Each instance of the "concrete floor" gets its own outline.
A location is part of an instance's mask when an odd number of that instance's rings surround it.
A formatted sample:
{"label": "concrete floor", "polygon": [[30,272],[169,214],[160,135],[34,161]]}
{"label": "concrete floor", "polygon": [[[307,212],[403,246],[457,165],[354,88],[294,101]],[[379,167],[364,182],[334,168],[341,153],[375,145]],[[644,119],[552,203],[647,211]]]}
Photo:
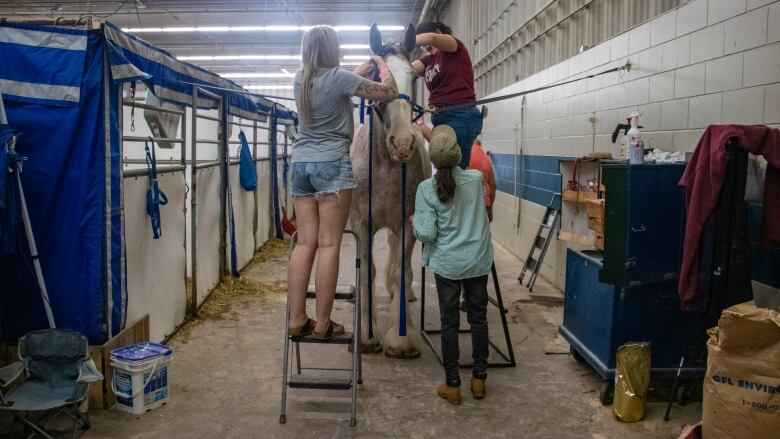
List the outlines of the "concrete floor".
{"label": "concrete floor", "polygon": [[[358,427],[349,427],[349,392],[294,390],[289,391],[287,424],[279,425],[283,317],[285,304],[286,255],[282,252],[245,270],[242,276],[265,284],[264,293],[233,296],[211,309],[211,313],[176,335],[170,343],[175,353],[170,371],[171,403],[138,417],[111,410],[92,412],[93,426],[85,438],[339,438],[346,437],[401,438],[455,437],[478,438],[676,438],[682,424],[694,423],[701,415],[699,403],[674,408],[670,423],[662,420],[665,403],[648,403],[646,420],[631,425],[615,421],[610,407],[601,407],[597,397],[602,380],[586,365],[577,363],[568,353],[568,345],[557,336],[557,327],[562,319],[562,294],[540,279],[532,296],[515,281],[522,262],[496,245],[496,261],[504,300],[509,310],[509,327],[518,364],[515,368],[490,369],[487,399],[475,402],[468,391],[469,372],[462,370],[464,403],[456,408],[435,396],[435,387],[443,378],[442,368],[429,348],[421,345],[422,357],[416,360],[392,360],[380,355],[364,355],[364,382],[359,391]],[[347,367],[351,358],[343,346],[304,347],[303,362],[312,365],[316,358],[324,366]],[[438,315],[433,284],[428,284],[427,328],[437,326]],[[342,254],[344,280],[352,279],[353,242],[345,242]],[[503,342],[499,317],[494,308],[489,316],[492,340],[500,346]],[[388,302],[382,280],[377,279],[380,319],[386,315]],[[351,322],[350,304],[339,304],[334,315],[336,321]],[[377,267],[382,267],[386,251],[385,239],[377,238]],[[419,319],[419,300],[412,307],[416,323]],[[470,354],[465,348],[460,357],[467,360]],[[419,268],[419,248],[414,265]],[[421,279],[416,268],[415,281]]]}

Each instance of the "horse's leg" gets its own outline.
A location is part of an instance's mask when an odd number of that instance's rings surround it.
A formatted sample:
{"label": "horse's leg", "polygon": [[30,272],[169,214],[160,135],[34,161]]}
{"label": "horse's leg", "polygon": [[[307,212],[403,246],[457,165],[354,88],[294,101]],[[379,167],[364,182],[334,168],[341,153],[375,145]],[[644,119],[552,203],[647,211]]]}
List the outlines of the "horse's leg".
{"label": "horse's leg", "polygon": [[[378,353],[382,351],[382,346],[378,337],[377,326],[376,294],[371,302],[371,322],[373,329],[373,337],[369,339],[369,312],[368,289],[369,282],[373,285],[376,274],[375,264],[371,263],[371,278],[369,281],[368,271],[368,240],[371,239],[365,231],[358,232],[360,239],[361,276],[360,283],[361,305],[361,348],[363,353]],[[359,230],[365,230],[367,226],[356,229]]]}
{"label": "horse's leg", "polygon": [[412,267],[412,257],[416,240],[411,230],[411,227],[407,227],[407,232],[405,236],[405,253],[403,256],[403,260],[406,265],[406,297],[409,302],[416,302],[417,300],[416,294],[413,288],[413,283],[414,273]]}
{"label": "horse's leg", "polygon": [[[385,352],[387,356],[394,358],[409,359],[419,358],[420,352],[416,345],[416,331],[413,326],[409,308],[409,299],[407,295],[402,303],[400,294],[395,294],[391,302],[390,309],[390,326],[384,337]],[[411,234],[411,230],[407,226],[405,244],[406,242],[405,254],[401,255],[400,246],[393,252],[391,248],[390,257],[402,262],[397,264],[397,268],[394,274],[400,280],[400,269],[401,263],[405,264],[407,272],[406,283],[405,281],[407,294],[410,290],[411,282],[411,257],[413,250],[414,238]],[[403,322],[401,321],[400,312],[402,305],[405,310],[405,318]],[[406,332],[405,336],[400,335],[400,325],[404,325]]]}
{"label": "horse's leg", "polygon": [[[400,291],[400,264],[402,259],[399,235],[389,229],[388,230],[389,259],[385,267],[385,282],[386,288],[391,298]],[[413,276],[411,269],[411,259],[409,259],[406,268],[406,297],[409,302],[415,302],[417,299],[411,285]],[[413,236],[410,228],[407,228],[406,240],[407,242],[407,254],[409,249],[409,238],[412,237],[412,242],[414,242]]]}
{"label": "horse's leg", "polygon": [[416,239],[412,233],[407,232],[405,239],[405,252],[403,256],[403,262],[406,268],[406,276],[405,280],[406,286],[406,297],[409,302],[415,302],[417,299],[413,287],[414,273],[412,267],[412,258],[416,241]]}
{"label": "horse's leg", "polygon": [[395,297],[400,285],[399,280],[400,257],[400,241],[397,234],[392,230],[387,228],[388,256],[385,266],[385,287],[391,299]]}

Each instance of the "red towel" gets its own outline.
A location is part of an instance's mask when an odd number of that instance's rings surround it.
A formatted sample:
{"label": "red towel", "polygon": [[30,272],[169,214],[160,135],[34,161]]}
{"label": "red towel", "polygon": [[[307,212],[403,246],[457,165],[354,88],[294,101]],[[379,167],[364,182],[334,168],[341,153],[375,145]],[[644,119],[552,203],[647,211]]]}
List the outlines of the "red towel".
{"label": "red towel", "polygon": [[762,223],[759,237],[763,247],[780,243],[780,131],[763,126],[727,125],[710,125],[702,136],[679,184],[685,187],[687,215],[683,251],[682,266],[680,271],[679,294],[683,311],[693,309],[697,285],[699,261],[699,247],[702,228],[716,204],[724,180],[727,163],[726,142],[733,138],[738,138],[738,147],[756,155],[762,155],[768,163],[765,179]]}

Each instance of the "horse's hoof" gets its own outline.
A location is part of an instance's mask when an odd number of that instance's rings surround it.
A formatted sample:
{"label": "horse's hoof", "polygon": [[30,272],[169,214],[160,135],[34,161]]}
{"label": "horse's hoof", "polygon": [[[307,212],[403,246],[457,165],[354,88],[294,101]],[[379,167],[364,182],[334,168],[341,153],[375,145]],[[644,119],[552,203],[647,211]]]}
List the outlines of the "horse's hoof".
{"label": "horse's hoof", "polygon": [[[377,342],[370,342],[369,344],[365,344],[361,343],[360,345],[361,353],[364,354],[377,354],[382,352],[383,348],[381,344]],[[348,350],[351,354],[353,352],[353,348],[351,344],[348,346]]]}
{"label": "horse's hoof", "polygon": [[385,351],[385,356],[389,358],[395,359],[410,360],[419,358],[421,356],[421,352],[417,349],[413,347],[409,347],[406,349],[397,349],[387,348]]}
{"label": "horse's hoof", "polygon": [[409,303],[416,302],[418,300],[416,296],[417,295],[412,294],[408,294],[407,298]]}

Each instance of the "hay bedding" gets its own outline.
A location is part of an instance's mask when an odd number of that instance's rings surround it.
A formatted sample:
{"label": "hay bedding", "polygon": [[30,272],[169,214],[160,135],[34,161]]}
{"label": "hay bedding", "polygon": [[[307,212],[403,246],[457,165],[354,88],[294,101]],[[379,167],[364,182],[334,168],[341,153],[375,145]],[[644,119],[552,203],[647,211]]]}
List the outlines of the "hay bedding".
{"label": "hay bedding", "polygon": [[[288,255],[289,241],[285,240],[270,239],[260,248],[247,266],[242,270],[243,274],[241,278],[224,277],[201,306],[196,317],[190,317],[175,335],[185,343],[191,330],[203,320],[237,320],[237,314],[227,315],[234,306],[244,304],[250,301],[283,300],[286,294],[287,286],[286,281],[260,281],[248,278],[246,273],[260,264],[278,265],[282,262],[285,266]],[[191,286],[188,281],[188,294]]]}

